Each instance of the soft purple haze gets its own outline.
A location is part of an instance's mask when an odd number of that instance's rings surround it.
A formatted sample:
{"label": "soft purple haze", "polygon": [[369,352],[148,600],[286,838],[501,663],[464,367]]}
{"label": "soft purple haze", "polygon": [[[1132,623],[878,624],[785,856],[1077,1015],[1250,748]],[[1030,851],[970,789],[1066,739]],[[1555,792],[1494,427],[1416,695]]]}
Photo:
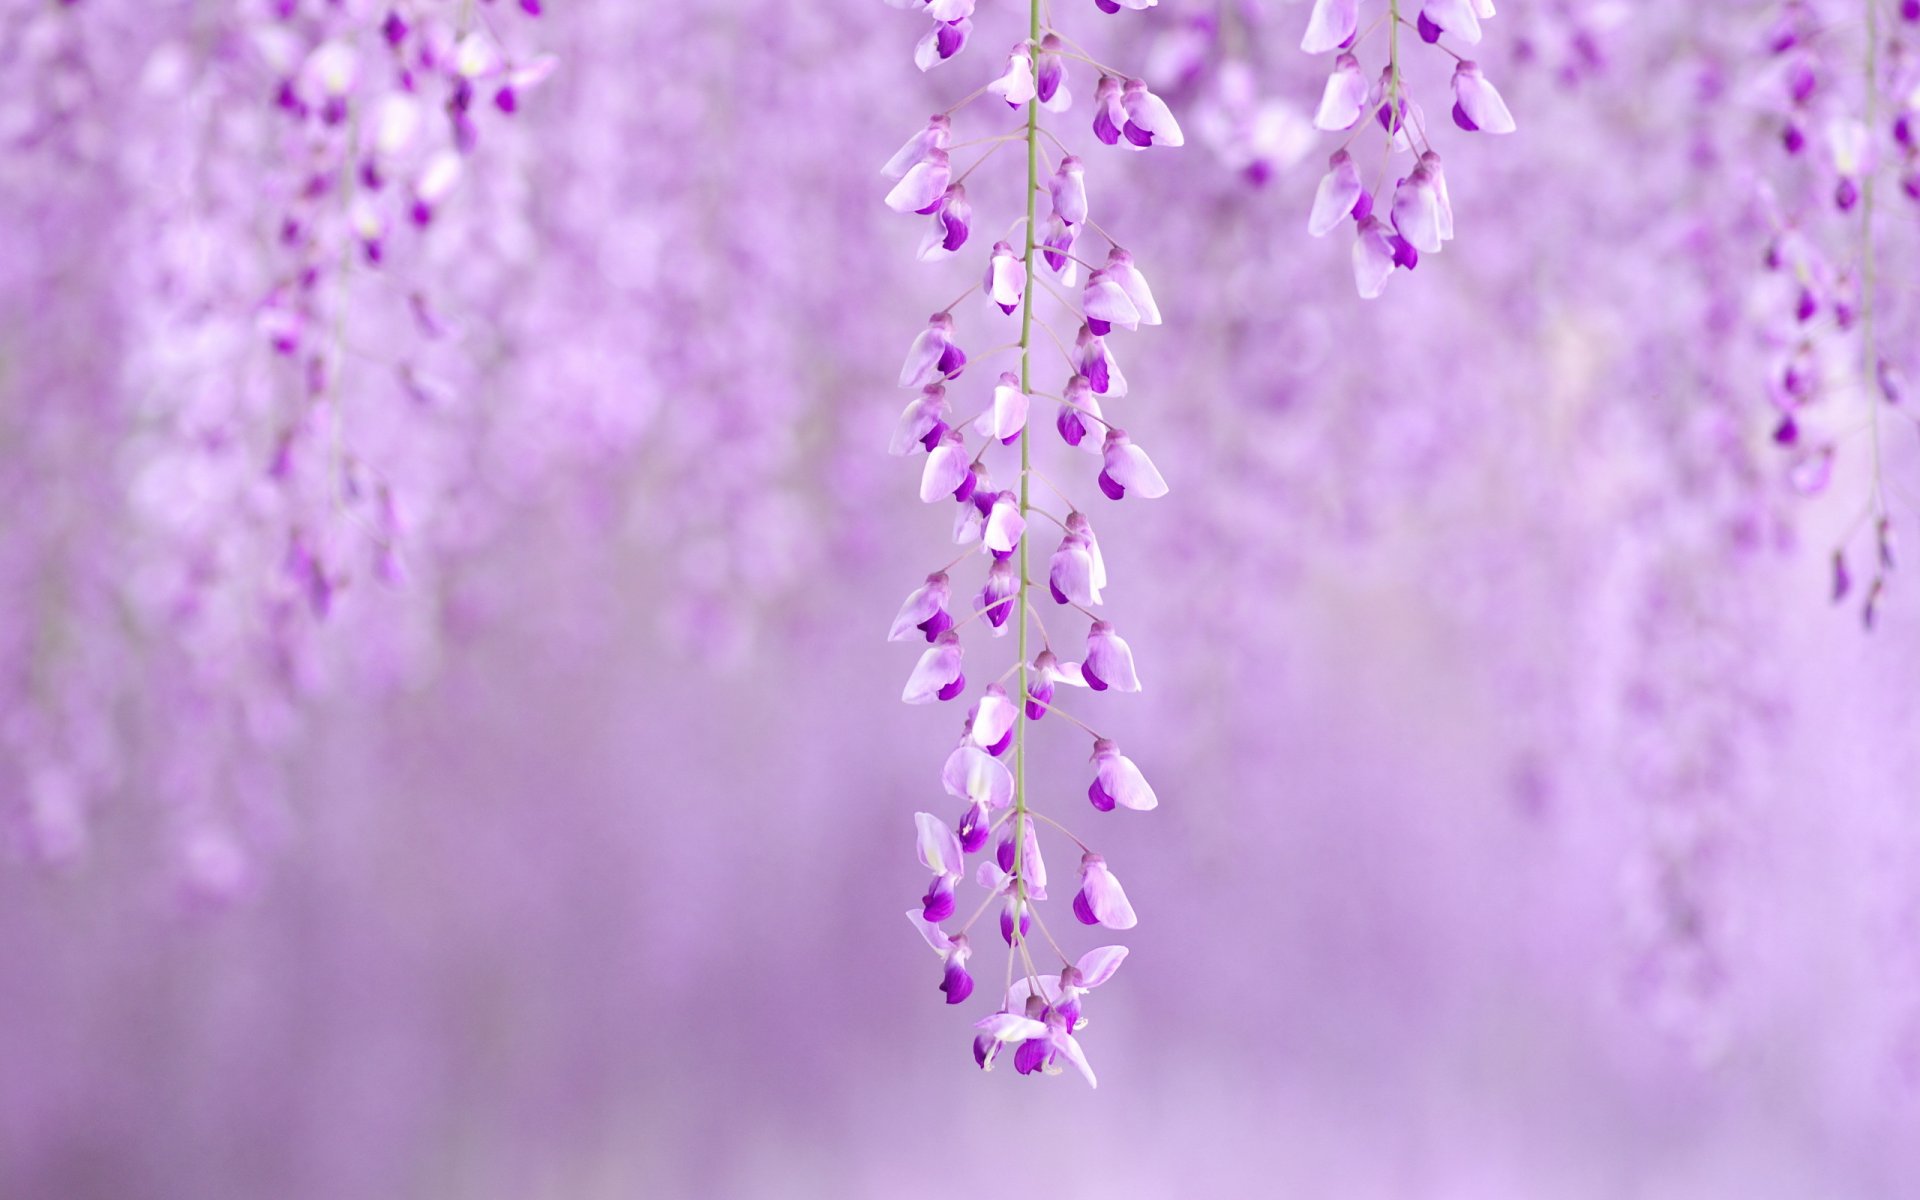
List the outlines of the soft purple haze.
{"label": "soft purple haze", "polygon": [[[869,2],[404,4],[423,122],[366,180],[354,155],[397,85],[378,0],[8,0],[0,5],[0,1125],[0,1198],[495,1197],[1301,1196],[1394,1200],[1894,1200],[1920,1193],[1920,609],[1907,585],[1920,473],[1907,379],[1920,379],[1920,175],[1898,125],[1920,79],[1920,29],[1893,0],[1872,13],[1878,87],[1868,105],[1866,2],[1682,4],[1509,0],[1474,51],[1518,125],[1495,140],[1445,121],[1452,61],[1401,35],[1458,215],[1457,237],[1362,301],[1345,226],[1316,241],[1305,226],[1337,135],[1311,127],[1333,56],[1302,53],[1309,3],[1167,0],[1142,13],[1053,0],[1054,19],[1101,59],[1137,67],[1180,117],[1187,145],[1127,155],[1094,142],[1085,64],[1061,133],[1086,159],[1096,215],[1149,271],[1166,324],[1123,343],[1130,422],[1173,487],[1163,500],[1089,505],[1147,690],[1096,710],[1159,792],[1154,813],[1091,813],[1085,743],[1042,721],[1028,777],[1046,804],[1098,826],[1141,918],[1125,969],[1087,1007],[1100,1086],[973,1067],[969,1009],[941,1004],[938,965],[899,916],[924,890],[912,814],[950,811],[938,774],[963,710],[898,703],[914,653],[883,640],[902,595],[951,556],[951,514],[914,498],[920,461],[888,457],[900,356],[927,316],[978,275],[1021,190],[1010,173],[969,178],[976,228],[954,264],[915,263],[924,220],[889,213],[879,164],[932,113],[1002,72],[1027,6],[980,0],[967,50],[923,75],[911,60],[925,17]],[[477,63],[467,128],[448,118],[461,28],[488,28],[510,63]],[[329,42],[357,50],[335,125],[329,101]],[[999,365],[950,385],[961,415],[980,411]],[[996,992],[1005,948],[986,932],[975,971]],[[1383,141],[1374,125],[1354,153],[1372,185]],[[462,167],[444,196],[428,181],[437,155]],[[1064,465],[1047,406],[1036,452]],[[1004,329],[976,295],[956,319]],[[1871,132],[1850,175],[1850,121]]]}

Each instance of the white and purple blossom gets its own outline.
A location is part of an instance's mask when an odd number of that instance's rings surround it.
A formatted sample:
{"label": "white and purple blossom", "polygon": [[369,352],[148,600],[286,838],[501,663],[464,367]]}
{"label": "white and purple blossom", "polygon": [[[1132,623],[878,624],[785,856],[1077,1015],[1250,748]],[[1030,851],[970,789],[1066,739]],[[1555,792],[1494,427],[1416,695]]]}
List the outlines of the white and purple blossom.
{"label": "white and purple blossom", "polygon": [[1079,669],[1087,687],[1097,691],[1113,690],[1124,693],[1139,692],[1141,687],[1135,668],[1131,647],[1115,631],[1110,621],[1096,620],[1091,623],[1087,637],[1085,658]]}
{"label": "white and purple blossom", "polygon": [[1517,126],[1504,100],[1498,91],[1487,79],[1478,64],[1470,61],[1461,61],[1453,74],[1454,105],[1453,116],[1455,123],[1465,130],[1498,135],[1513,133]]}
{"label": "white and purple blossom", "polygon": [[890,629],[888,641],[906,640],[916,630],[923,634],[928,642],[932,642],[953,623],[947,609],[951,599],[950,582],[946,572],[936,572],[929,575],[924,583],[908,595]]}
{"label": "white and purple blossom", "polygon": [[1103,493],[1113,500],[1120,500],[1130,491],[1143,498],[1152,499],[1165,496],[1170,489],[1162,476],[1144,450],[1133,443],[1124,430],[1109,427],[1103,446],[1103,467],[1098,480]]}
{"label": "white and purple blossom", "polygon": [[1081,884],[1073,903],[1074,914],[1082,924],[1091,925],[1097,924],[1120,930],[1133,928],[1137,923],[1137,917],[1119,880],[1109,869],[1102,855],[1089,851],[1083,854],[1080,877]]}
{"label": "white and purple blossom", "polygon": [[922,704],[952,699],[964,690],[965,682],[961,669],[963,653],[957,633],[949,628],[937,635],[932,646],[925,650],[910,676],[901,698],[908,704]]}
{"label": "white and purple blossom", "polygon": [[1101,811],[1111,811],[1116,805],[1139,811],[1150,811],[1158,806],[1157,797],[1139,769],[1129,758],[1119,752],[1117,745],[1109,739],[1096,738],[1092,759],[1095,764],[1095,778],[1089,788],[1089,798],[1094,807]]}

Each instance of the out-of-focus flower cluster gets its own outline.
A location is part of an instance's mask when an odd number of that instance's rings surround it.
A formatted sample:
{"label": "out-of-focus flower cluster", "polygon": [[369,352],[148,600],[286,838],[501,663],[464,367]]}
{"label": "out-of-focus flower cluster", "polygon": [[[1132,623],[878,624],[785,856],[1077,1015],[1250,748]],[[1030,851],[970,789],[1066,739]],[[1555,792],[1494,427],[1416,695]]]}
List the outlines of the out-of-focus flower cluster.
{"label": "out-of-focus flower cluster", "polygon": [[[1454,236],[1454,212],[1441,157],[1434,147],[1423,107],[1412,97],[1401,49],[1403,28],[1453,59],[1451,121],[1463,131],[1510,135],[1517,126],[1507,104],[1478,63],[1459,54],[1449,43],[1472,47],[1482,42],[1482,22],[1494,16],[1493,0],[1423,0],[1415,21],[1402,16],[1400,0],[1386,0],[1383,13],[1363,32],[1360,0],[1314,0],[1301,48],[1312,55],[1338,51],[1314,117],[1314,126],[1327,132],[1354,131],[1334,153],[1316,194],[1307,229],[1315,237],[1323,236],[1351,216],[1357,227],[1352,256],[1355,283],[1362,298],[1377,298],[1395,269],[1414,270],[1424,254],[1438,254]],[[1358,130],[1377,123],[1385,138],[1384,165],[1373,186],[1367,184],[1351,150]],[[1388,58],[1378,77],[1370,82],[1358,56],[1362,41],[1383,24]],[[1389,203],[1385,185],[1396,153],[1415,156],[1414,166],[1395,180]],[[1376,204],[1385,206],[1386,220],[1375,214]]]}
{"label": "out-of-focus flower cluster", "polygon": [[1764,254],[1765,279],[1755,292],[1755,321],[1770,364],[1765,392],[1778,417],[1772,431],[1793,489],[1807,496],[1827,491],[1845,440],[1865,443],[1865,461],[1842,485],[1859,503],[1858,516],[1839,533],[1831,558],[1834,602],[1857,599],[1864,624],[1872,628],[1895,567],[1896,499],[1902,484],[1887,477],[1885,442],[1910,439],[1916,428],[1906,381],[1912,373],[1915,307],[1898,268],[1915,247],[1912,219],[1920,202],[1920,6],[1793,1],[1782,5],[1767,25],[1748,29],[1757,68],[1736,99],[1757,111],[1752,124],[1759,197],[1771,231]]}

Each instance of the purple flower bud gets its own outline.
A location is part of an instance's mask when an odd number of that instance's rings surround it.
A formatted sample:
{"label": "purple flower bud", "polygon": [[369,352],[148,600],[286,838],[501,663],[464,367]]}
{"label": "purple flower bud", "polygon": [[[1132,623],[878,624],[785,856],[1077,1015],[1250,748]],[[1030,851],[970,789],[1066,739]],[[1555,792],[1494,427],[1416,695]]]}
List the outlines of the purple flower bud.
{"label": "purple flower bud", "polygon": [[1042,105],[1054,111],[1063,110],[1070,101],[1064,87],[1066,77],[1063,54],[1065,49],[1058,35],[1049,33],[1042,40],[1036,66],[1036,95]]}
{"label": "purple flower bud", "polygon": [[935,572],[927,577],[925,583],[909,594],[895,618],[888,635],[888,641],[905,640],[916,628],[924,634],[930,643],[953,622],[946,610],[950,600],[950,584],[948,576],[943,572]]}
{"label": "purple flower bud", "polygon": [[1396,187],[1391,212],[1392,225],[1401,238],[1418,250],[1427,253],[1438,253],[1442,248],[1440,207],[1432,173],[1425,165],[1420,165]]}
{"label": "purple flower bud", "polygon": [[985,91],[1001,96],[1011,108],[1018,108],[1035,99],[1037,92],[1032,55],[1030,45],[1024,41],[1015,45],[1010,53],[1004,74],[985,85]]}
{"label": "purple flower bud", "polygon": [[1056,681],[1065,682],[1073,686],[1087,686],[1083,670],[1076,664],[1061,662],[1051,650],[1043,650],[1034,659],[1028,685],[1029,698],[1024,708],[1029,720],[1039,720],[1045,713],[1052,698]]}
{"label": "purple flower bud", "polygon": [[935,448],[928,453],[922,476],[919,495],[923,503],[934,503],[947,496],[964,501],[971,493],[975,478],[962,438],[958,432],[949,430]]}
{"label": "purple flower bud", "polygon": [[983,289],[989,298],[1009,315],[1021,305],[1026,283],[1024,264],[1009,242],[1003,240],[995,243],[983,283]]}
{"label": "purple flower bud", "polygon": [[922,704],[951,699],[964,689],[964,676],[961,671],[963,654],[957,633],[950,629],[940,633],[916,665],[903,691],[903,701],[910,704]]}
{"label": "purple flower bud", "polygon": [[[1089,430],[1089,422],[1101,420],[1101,408],[1086,377],[1075,373],[1069,380],[1063,393],[1063,400],[1056,417],[1056,428],[1065,442],[1071,446],[1080,446]],[[1097,448],[1094,444],[1088,443],[1088,450]]]}
{"label": "purple flower bud", "polygon": [[1081,885],[1072,904],[1076,918],[1088,925],[1098,924],[1121,930],[1132,928],[1137,924],[1137,917],[1119,880],[1112,874],[1099,854],[1090,851],[1083,854],[1081,869]]}
{"label": "purple flower bud", "polygon": [[907,404],[896,424],[889,446],[889,454],[904,456],[919,448],[931,451],[945,432],[943,418],[949,409],[944,386],[937,382],[925,386],[917,396]]}
{"label": "purple flower bud", "polygon": [[964,17],[954,21],[937,23],[916,45],[914,57],[915,65],[924,72],[941,63],[950,60],[963,50],[972,31],[972,21]]}
{"label": "purple flower bud", "polygon": [[1123,430],[1109,428],[1103,446],[1103,469],[1098,478],[1102,489],[1111,499],[1120,500],[1129,489],[1148,500],[1167,495],[1169,487],[1144,450],[1134,445]]}
{"label": "purple flower bud", "polygon": [[1114,690],[1124,693],[1136,693],[1142,690],[1129,645],[1115,632],[1112,623],[1102,620],[1092,622],[1087,637],[1086,657],[1081,666],[1081,673],[1088,687],[1096,691]]}
{"label": "purple flower bud", "polygon": [[1843,551],[1837,549],[1832,556],[1832,601],[1838,603],[1848,595],[1851,587],[1851,579],[1847,566]]}
{"label": "purple flower bud", "polygon": [[1116,744],[1110,740],[1102,738],[1095,741],[1094,748],[1095,778],[1088,794],[1096,807],[1108,812],[1116,804],[1138,811],[1150,811],[1158,806],[1157,796],[1136,765],[1128,758],[1120,753]]}
{"label": "purple flower bud", "polygon": [[1083,325],[1077,337],[1073,356],[1075,369],[1087,379],[1093,393],[1115,397],[1124,397],[1127,393],[1126,380],[1101,336],[1088,325]]}
{"label": "purple flower bud", "polygon": [[913,164],[885,197],[886,206],[899,213],[930,214],[936,210],[948,188],[951,176],[950,160],[947,151],[935,148],[928,151],[926,157]]}
{"label": "purple flower bud", "polygon": [[1122,103],[1122,82],[1116,77],[1103,74],[1096,87],[1094,102],[1093,132],[1100,141],[1108,145],[1117,144],[1121,136],[1121,128],[1128,119]]}
{"label": "purple flower bud", "polygon": [[1093,568],[1087,540],[1069,532],[1063,537],[1049,563],[1049,590],[1057,604],[1097,605],[1101,603],[1099,591],[1093,582]]}
{"label": "purple flower bud", "polygon": [[964,186],[956,184],[948,187],[936,206],[917,253],[918,260],[924,262],[938,262],[950,257],[965,244],[969,234],[972,211]]}
{"label": "purple flower bud", "polygon": [[1011,491],[1003,491],[997,495],[988,514],[982,536],[983,546],[1003,562],[1010,557],[1017,548],[1026,526],[1017,495]]}
{"label": "purple flower bud", "polygon": [[1069,226],[1078,226],[1087,222],[1089,213],[1084,167],[1081,159],[1073,155],[1067,155],[1061,161],[1048,184],[1053,213]]}
{"label": "purple flower bud", "polygon": [[[964,956],[957,954],[947,962],[939,990],[946,994],[946,1004],[957,1005],[968,999],[974,990],[974,982],[964,965]],[[965,934],[955,936],[956,943],[964,941]]]}
{"label": "purple flower bud", "polygon": [[1396,247],[1386,225],[1376,217],[1369,216],[1360,221],[1352,256],[1355,281],[1360,296],[1367,299],[1378,298],[1397,264]]}
{"label": "purple flower bud", "polygon": [[969,736],[975,745],[985,748],[989,754],[998,757],[1010,746],[1019,712],[1002,685],[996,682],[988,685],[970,716]]}
{"label": "purple flower bud", "polygon": [[1167,105],[1151,91],[1142,79],[1128,79],[1124,85],[1122,102],[1126,118],[1122,131],[1130,144],[1142,148],[1154,145],[1176,147],[1184,145],[1184,134]]}
{"label": "purple flower bud", "polygon": [[1074,279],[1077,265],[1068,255],[1072,250],[1077,236],[1076,228],[1066,223],[1057,215],[1049,217],[1047,231],[1041,244],[1043,258],[1049,268],[1061,277],[1063,282],[1071,286]]}
{"label": "purple flower bud", "polygon": [[1095,335],[1104,337],[1115,323],[1129,330],[1137,329],[1141,319],[1140,312],[1119,282],[1102,269],[1090,272],[1082,294],[1082,309],[1087,327]]}
{"label": "purple flower bud", "polygon": [[1014,613],[1015,607],[1013,600],[1018,591],[1018,581],[1011,562],[1000,559],[995,561],[989,571],[986,582],[978,598],[979,609],[986,613],[986,620],[997,630],[1004,626]]}
{"label": "purple flower bud", "polygon": [[976,432],[1000,439],[1005,444],[1012,444],[1017,441],[1026,424],[1029,407],[1029,398],[1021,389],[1019,376],[1010,371],[1001,374],[995,386],[991,408],[975,424]]}
{"label": "purple flower bud", "polygon": [[1360,120],[1368,95],[1368,84],[1357,59],[1353,54],[1343,53],[1336,59],[1334,68],[1326,81],[1314,121],[1315,127],[1324,131],[1343,131],[1351,128]]}
{"label": "purple flower bud", "polygon": [[947,876],[938,876],[931,883],[922,900],[922,919],[932,923],[938,923],[952,916],[956,908],[956,898],[954,892],[954,880]]}
{"label": "purple flower bud", "polygon": [[1509,134],[1515,131],[1516,124],[1506,104],[1498,91],[1485,77],[1478,65],[1470,61],[1461,61],[1453,74],[1453,88],[1456,102],[1455,121],[1468,131],[1482,131],[1492,134]]}

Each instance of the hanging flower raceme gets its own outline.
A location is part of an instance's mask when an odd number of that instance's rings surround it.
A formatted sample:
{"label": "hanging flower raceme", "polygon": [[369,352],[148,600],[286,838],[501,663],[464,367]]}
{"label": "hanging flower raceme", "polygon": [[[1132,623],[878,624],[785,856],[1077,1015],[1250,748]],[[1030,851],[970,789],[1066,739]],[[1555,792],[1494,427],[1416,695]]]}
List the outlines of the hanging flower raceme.
{"label": "hanging flower raceme", "polygon": [[[1852,482],[1839,473],[1841,440],[1861,432],[1870,446],[1859,515],[1831,551],[1830,594],[1836,604],[1856,595],[1849,563],[1872,566],[1858,609],[1863,626],[1873,627],[1894,568],[1891,544],[1894,517],[1885,465],[1885,424],[1905,399],[1897,355],[1911,343],[1912,323],[1902,291],[1887,287],[1879,261],[1891,223],[1874,191],[1887,159],[1900,161],[1901,192],[1880,191],[1880,197],[1920,201],[1920,122],[1911,57],[1913,24],[1920,21],[1920,6],[1903,5],[1897,25],[1874,3],[1859,9],[1802,2],[1782,6],[1781,17],[1754,49],[1774,68],[1766,77],[1778,123],[1767,128],[1753,158],[1775,168],[1758,190],[1760,208],[1774,229],[1756,285],[1757,338],[1771,360],[1763,387],[1783,492],[1811,498]],[[1472,123],[1493,132],[1506,118],[1505,103],[1463,62],[1455,77],[1462,113]]]}
{"label": "hanging flower raceme", "polygon": [[[929,119],[884,165],[889,209],[929,217],[917,254],[927,264],[977,253],[973,288],[916,333],[897,378],[912,393],[894,426],[888,450],[898,457],[922,454],[918,495],[927,505],[954,501],[953,542],[980,548],[931,573],[905,598],[888,631],[890,641],[926,640],[901,696],[909,704],[930,704],[966,694],[962,639],[985,635],[1015,642],[1011,665],[977,693],[941,773],[942,787],[961,807],[953,827],[925,811],[916,815],[918,858],[932,879],[909,918],[942,962],[941,990],[950,1005],[972,994],[970,927],[995,908],[1015,981],[1003,1010],[976,1023],[975,1062],[988,1068],[1009,1045],[1019,1074],[1055,1074],[1069,1064],[1095,1079],[1075,1036],[1088,990],[1110,979],[1126,948],[1106,945],[1041,975],[1029,939],[1039,933],[1053,952],[1064,955],[1040,912],[1049,884],[1040,828],[1045,822],[1083,855],[1073,910],[1079,922],[1131,928],[1134,912],[1104,859],[1052,817],[1041,818],[1028,785],[1027,735],[1056,705],[1060,685],[1108,694],[1141,690],[1130,648],[1108,622],[1091,618],[1108,587],[1106,562],[1091,522],[1072,502],[1050,510],[1051,497],[1069,494],[1043,474],[1031,417],[1036,397],[1056,401],[1055,428],[1079,467],[1078,487],[1114,498],[1164,496],[1169,487],[1151,460],[1103,411],[1129,392],[1107,338],[1163,323],[1162,310],[1141,263],[1090,219],[1088,162],[1042,128],[1041,117],[1071,105],[1069,38],[1047,26],[1040,0],[1030,0],[1030,24],[996,73],[953,109]],[[1097,143],[1134,149],[1179,147],[1185,136],[1170,107],[1141,80],[1103,70],[1094,84],[1092,126]],[[983,321],[1008,320],[1019,358],[963,403],[957,382],[968,359],[955,342],[955,309],[976,291]],[[1096,732],[1090,798],[1097,809],[1152,809],[1159,801],[1135,764]],[[1029,545],[1038,520],[1061,531],[1045,565],[1045,592],[1068,614],[1089,617],[1084,663],[1059,657],[1031,594],[1040,572]],[[998,161],[1025,164],[1022,210],[1002,216],[977,213],[964,185],[1010,142],[1026,150]],[[922,68],[954,55],[979,14],[971,0],[895,0],[932,18],[936,28],[915,52]],[[1037,390],[1034,355],[1055,298],[1080,327],[1069,352],[1072,370],[1057,394]],[[955,142],[953,117],[979,96],[994,97],[1019,113],[1010,128],[997,102],[976,106],[985,126],[978,137]],[[983,578],[956,620],[952,570],[970,557],[986,564]],[[982,252],[969,237],[976,218],[1010,231]],[[978,905],[958,905],[955,887],[969,878],[986,892]],[[1099,0],[1105,10],[1152,7],[1153,0]],[[1081,717],[1066,713],[1051,728],[1090,729]],[[1036,261],[1056,278],[1034,286]],[[1085,243],[1095,234],[1105,242],[1103,259]],[[977,157],[959,166],[952,157],[971,146]],[[965,860],[985,856],[970,873]]]}
{"label": "hanging flower raceme", "polygon": [[[1423,108],[1409,93],[1400,33],[1406,28],[1452,57],[1452,110],[1454,122],[1463,132],[1513,133],[1517,126],[1503,98],[1480,66],[1446,45],[1446,39],[1473,46],[1483,39],[1482,22],[1494,15],[1491,0],[1426,0],[1413,21],[1402,15],[1398,0],[1362,34],[1360,0],[1314,0],[1301,48],[1311,55],[1339,51],[1322,91],[1313,124],[1323,131],[1351,132],[1370,116],[1385,137],[1385,168],[1369,188],[1349,147],[1359,132],[1350,133],[1333,155],[1316,191],[1308,222],[1309,234],[1321,238],[1349,217],[1354,221],[1352,267],[1356,289],[1363,298],[1379,297],[1395,269],[1415,270],[1422,254],[1437,254],[1453,236],[1453,211]],[[1369,86],[1361,58],[1364,44],[1384,26],[1386,66]],[[1404,174],[1392,159],[1403,154],[1414,156]]]}

